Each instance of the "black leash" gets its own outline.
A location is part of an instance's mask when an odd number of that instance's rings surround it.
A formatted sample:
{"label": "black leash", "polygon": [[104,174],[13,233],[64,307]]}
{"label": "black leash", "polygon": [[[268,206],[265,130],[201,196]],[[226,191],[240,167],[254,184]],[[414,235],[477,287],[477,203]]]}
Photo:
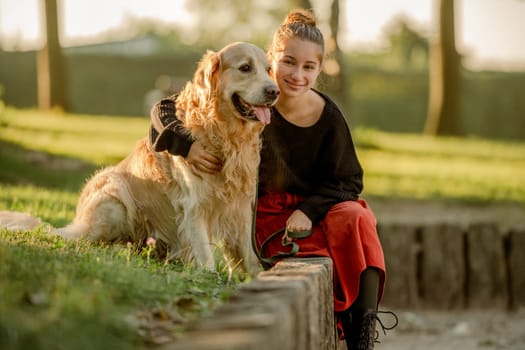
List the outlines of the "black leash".
{"label": "black leash", "polygon": [[[267,269],[269,268],[279,260],[283,259],[283,258],[295,256],[299,251],[299,245],[291,239],[302,238],[308,237],[312,234],[312,230],[299,231],[295,232],[289,231],[285,228],[281,228],[270,235],[261,245],[261,249],[259,253],[259,257],[261,261],[264,268]],[[270,242],[273,238],[284,232],[284,233],[281,239],[281,245],[284,247],[291,246],[291,249],[288,251],[278,251],[275,255],[268,257],[262,257],[266,244]]]}
{"label": "black leash", "polygon": [[[261,249],[259,250],[256,243],[256,217],[258,201],[258,178],[257,176],[254,208],[252,218],[251,237],[252,243],[252,247],[259,260],[260,260],[262,265],[265,270],[270,268],[274,263],[283,258],[295,256],[299,251],[299,245],[291,239],[305,238],[308,237],[312,234],[312,230],[299,231],[295,232],[289,231],[284,227],[274,232],[267,238],[264,241],[261,245]],[[273,238],[284,232],[281,241],[283,247],[291,246],[290,250],[286,252],[278,251],[277,254],[269,257],[264,257],[263,254],[265,247]]]}

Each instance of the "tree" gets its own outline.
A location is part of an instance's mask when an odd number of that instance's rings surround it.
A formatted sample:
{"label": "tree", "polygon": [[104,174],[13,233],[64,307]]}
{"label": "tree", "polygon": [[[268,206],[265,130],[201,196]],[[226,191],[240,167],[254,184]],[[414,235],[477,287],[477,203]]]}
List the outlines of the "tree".
{"label": "tree", "polygon": [[461,95],[460,58],[455,46],[454,0],[438,0],[439,9],[438,24],[438,34],[436,40],[430,44],[429,79],[429,104],[427,118],[424,131],[426,134],[437,135],[448,135],[457,136],[461,134],[460,119],[460,97]]}
{"label": "tree", "polygon": [[192,35],[191,41],[216,50],[233,41],[249,41],[266,49],[272,34],[284,17],[289,7],[288,1],[283,3],[266,1],[225,0],[221,1],[211,0],[193,0],[187,2],[188,10],[194,15],[194,24],[187,35]]}
{"label": "tree", "polygon": [[39,109],[50,109],[54,107],[59,107],[63,109],[67,109],[66,96],[66,78],[63,55],[59,40],[57,0],[40,0],[43,7],[43,19],[45,23],[46,33],[45,46],[37,53],[37,71],[38,93],[38,103]]}
{"label": "tree", "polygon": [[428,38],[411,27],[409,19],[404,16],[396,16],[389,24],[385,31],[386,32],[392,53],[398,58],[400,67],[405,70],[410,68],[423,67],[426,69],[428,60],[429,50]]}
{"label": "tree", "polygon": [[324,67],[325,82],[326,84],[326,91],[331,94],[345,111],[349,108],[348,103],[349,97],[347,93],[347,87],[345,78],[345,74],[343,54],[338,43],[338,37],[340,26],[340,13],[342,0],[333,0],[330,8],[329,23],[330,32],[327,37],[326,48],[326,59]]}

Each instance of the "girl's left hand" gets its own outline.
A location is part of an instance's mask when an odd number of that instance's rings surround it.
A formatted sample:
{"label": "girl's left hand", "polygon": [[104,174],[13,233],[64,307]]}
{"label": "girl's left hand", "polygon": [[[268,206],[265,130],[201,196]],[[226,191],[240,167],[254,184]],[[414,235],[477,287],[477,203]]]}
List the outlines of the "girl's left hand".
{"label": "girl's left hand", "polygon": [[286,228],[288,231],[295,232],[310,230],[312,229],[312,221],[300,210],[295,210],[290,216],[287,221],[286,224]]}

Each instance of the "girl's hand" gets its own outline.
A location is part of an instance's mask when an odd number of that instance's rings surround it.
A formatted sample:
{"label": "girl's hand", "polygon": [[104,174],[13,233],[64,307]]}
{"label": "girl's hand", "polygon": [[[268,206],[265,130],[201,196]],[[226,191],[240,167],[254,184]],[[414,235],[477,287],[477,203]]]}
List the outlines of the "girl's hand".
{"label": "girl's hand", "polygon": [[207,151],[203,145],[197,140],[192,145],[186,157],[186,159],[190,165],[194,167],[198,171],[210,174],[215,174],[219,172],[222,168],[222,164],[221,160],[211,153]]}

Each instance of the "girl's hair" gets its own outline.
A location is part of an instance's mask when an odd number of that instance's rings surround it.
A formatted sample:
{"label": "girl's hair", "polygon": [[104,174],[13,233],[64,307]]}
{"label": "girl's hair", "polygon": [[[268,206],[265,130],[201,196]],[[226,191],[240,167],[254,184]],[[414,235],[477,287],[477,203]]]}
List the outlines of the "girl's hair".
{"label": "girl's hair", "polygon": [[316,19],[314,15],[311,11],[303,9],[297,9],[290,12],[274,34],[268,53],[271,57],[275,52],[281,52],[284,50],[287,40],[294,37],[312,42],[318,44],[321,49],[321,55],[320,59],[322,63],[324,55],[324,39],[322,33],[316,25]]}

